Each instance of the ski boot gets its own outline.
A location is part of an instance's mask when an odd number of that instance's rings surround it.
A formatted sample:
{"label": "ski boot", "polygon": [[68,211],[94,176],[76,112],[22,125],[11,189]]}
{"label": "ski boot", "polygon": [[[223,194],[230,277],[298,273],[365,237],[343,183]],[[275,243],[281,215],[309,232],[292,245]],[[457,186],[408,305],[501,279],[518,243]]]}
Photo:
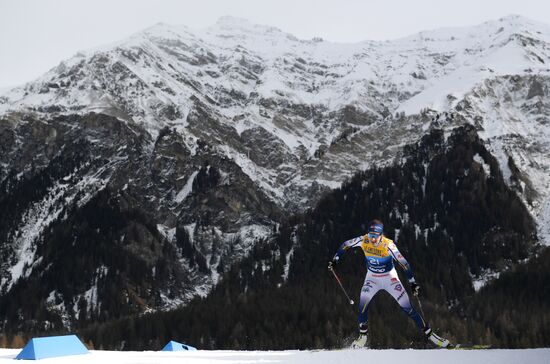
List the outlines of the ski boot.
{"label": "ski boot", "polygon": [[435,334],[431,328],[427,327],[428,328],[425,328],[424,332],[428,341],[429,341],[439,348],[451,348],[452,346],[448,340],[441,337]]}
{"label": "ski boot", "polygon": [[366,348],[368,347],[367,343],[368,335],[368,327],[366,323],[364,323],[359,325],[359,337],[351,343],[351,348],[355,349]]}

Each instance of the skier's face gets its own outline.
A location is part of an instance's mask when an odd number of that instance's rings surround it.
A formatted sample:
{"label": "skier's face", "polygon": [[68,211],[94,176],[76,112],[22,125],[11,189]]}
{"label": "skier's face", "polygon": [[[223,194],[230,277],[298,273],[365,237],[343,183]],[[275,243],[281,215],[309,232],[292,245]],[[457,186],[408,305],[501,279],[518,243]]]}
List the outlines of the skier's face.
{"label": "skier's face", "polygon": [[369,241],[370,242],[374,244],[379,242],[381,238],[381,235],[376,233],[368,233],[367,237]]}

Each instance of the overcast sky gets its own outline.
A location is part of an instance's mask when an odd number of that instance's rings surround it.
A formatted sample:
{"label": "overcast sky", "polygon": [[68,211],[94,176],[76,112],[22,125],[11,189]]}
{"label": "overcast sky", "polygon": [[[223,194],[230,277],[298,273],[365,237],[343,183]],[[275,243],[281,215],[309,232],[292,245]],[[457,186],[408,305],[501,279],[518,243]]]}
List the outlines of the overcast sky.
{"label": "overcast sky", "polygon": [[467,26],[513,14],[517,14],[550,24],[550,1],[544,0],[323,0],[110,0],[0,0],[0,87],[13,86],[32,80],[78,51],[122,39],[156,23],[183,24],[193,29],[200,29],[213,25],[220,16],[229,15],[245,18],[255,23],[275,26],[302,39],[308,39],[318,36],[330,41],[347,42],[394,39],[424,30],[453,26]]}

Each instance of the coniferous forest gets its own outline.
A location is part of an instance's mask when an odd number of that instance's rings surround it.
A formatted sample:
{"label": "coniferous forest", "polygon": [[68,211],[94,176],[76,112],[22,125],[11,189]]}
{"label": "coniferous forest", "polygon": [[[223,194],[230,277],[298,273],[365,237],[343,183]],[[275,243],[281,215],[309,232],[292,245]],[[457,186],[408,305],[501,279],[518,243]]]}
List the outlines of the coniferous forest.
{"label": "coniferous forest", "polygon": [[[158,349],[169,340],[176,340],[207,349],[281,349],[336,348],[348,345],[356,334],[356,307],[350,305],[327,268],[327,264],[342,241],[364,234],[369,221],[377,217],[385,222],[387,236],[395,240],[402,253],[409,261],[421,288],[420,300],[427,320],[437,333],[457,343],[483,344],[511,348],[545,346],[550,345],[550,249],[537,246],[534,222],[518,196],[506,186],[496,160],[487,151],[471,126],[458,128],[447,139],[441,130],[434,129],[416,145],[406,148],[402,162],[394,166],[367,170],[354,176],[340,188],[325,195],[315,208],[282,223],[273,237],[259,242],[246,260],[231,269],[220,284],[205,298],[195,300],[182,309],[126,318],[82,327],[79,333],[89,345],[96,348],[139,349],[145,348]],[[380,292],[369,307],[370,346],[377,348],[429,347],[422,336],[390,296]],[[346,288],[356,302],[366,272],[361,251],[347,252],[336,268]],[[493,270],[505,272],[476,292],[471,280]]]}

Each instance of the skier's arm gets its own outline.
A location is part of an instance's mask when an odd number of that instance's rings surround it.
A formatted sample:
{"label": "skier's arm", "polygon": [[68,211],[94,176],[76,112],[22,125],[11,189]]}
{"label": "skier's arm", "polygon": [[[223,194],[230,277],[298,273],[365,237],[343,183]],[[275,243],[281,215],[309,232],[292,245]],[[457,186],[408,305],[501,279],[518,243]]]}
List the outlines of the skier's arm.
{"label": "skier's arm", "polygon": [[333,262],[337,262],[344,253],[349,249],[355,247],[360,246],[362,239],[363,241],[363,236],[361,236],[348,240],[343,243],[342,243],[332,260]]}
{"label": "skier's arm", "polygon": [[402,267],[409,282],[410,283],[415,283],[415,279],[413,275],[412,270],[409,263],[408,262],[399,251],[395,243],[391,242],[388,246],[390,252],[394,260],[398,262],[398,264]]}

